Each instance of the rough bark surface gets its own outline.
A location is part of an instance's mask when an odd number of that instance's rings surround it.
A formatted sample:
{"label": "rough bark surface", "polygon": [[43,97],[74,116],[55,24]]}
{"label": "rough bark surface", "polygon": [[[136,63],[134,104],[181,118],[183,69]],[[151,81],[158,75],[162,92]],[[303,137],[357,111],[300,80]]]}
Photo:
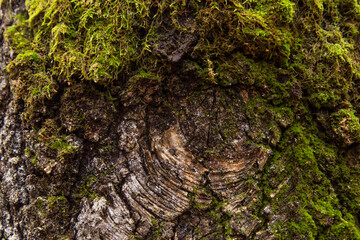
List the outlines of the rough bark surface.
{"label": "rough bark surface", "polygon": [[[7,41],[3,40],[2,50],[1,115],[2,124],[1,133],[1,236],[6,239],[52,239],[60,236],[78,239],[121,239],[142,238],[151,239],[159,237],[167,239],[221,239],[230,228],[237,229],[232,235],[244,239],[260,227],[261,221],[246,208],[258,199],[257,183],[247,183],[262,168],[272,151],[247,143],[249,123],[241,109],[242,101],[228,97],[235,93],[231,90],[211,89],[197,93],[197,83],[184,82],[180,90],[164,89],[160,92],[157,85],[144,90],[148,102],[155,102],[156,105],[132,104],[130,99],[123,100],[127,106],[119,109],[111,108],[109,102],[101,96],[93,95],[95,91],[91,89],[76,91],[78,96],[74,97],[75,89],[83,86],[74,86],[66,90],[61,98],[72,97],[75,108],[82,108],[89,112],[87,121],[94,127],[82,139],[72,135],[67,141],[77,148],[77,153],[60,162],[55,161],[56,156],[43,150],[44,146],[32,138],[32,130],[26,130],[21,120],[22,103],[11,98],[10,85],[5,68],[11,58],[11,51]],[[11,24],[13,14],[25,11],[24,1],[11,2],[3,9],[2,32]],[[73,109],[61,104],[56,114],[60,116],[64,127],[73,132],[72,115]],[[76,196],[80,180],[92,176],[87,184],[96,197],[84,197]],[[226,124],[231,124],[238,131],[226,144],[221,132],[212,130],[222,128]],[[225,143],[220,157],[206,157],[206,150],[214,149]],[[156,98],[165,97],[176,104],[172,110],[156,102]],[[34,167],[24,148],[27,141],[28,151],[34,151],[39,161]],[[104,153],[102,142],[113,148],[110,153]],[[228,224],[226,229],[218,221]]]}
{"label": "rough bark surface", "polygon": [[[76,75],[50,84],[47,96],[40,100],[25,79],[26,75],[16,78],[11,73],[25,69],[38,69],[32,65],[9,66],[11,78],[5,68],[15,56],[4,33],[8,27],[21,21],[14,15],[30,13],[30,26],[41,14],[31,15],[33,1],[20,1],[1,1],[0,124],[0,239],[223,239],[359,239],[358,210],[357,189],[351,192],[345,189],[358,186],[359,178],[353,171],[359,171],[358,145],[360,141],[357,116],[349,109],[358,102],[353,98],[330,107],[316,105],[321,101],[308,90],[304,91],[291,75],[281,68],[276,74],[276,83],[286,85],[283,103],[270,102],[275,93],[281,95],[282,87],[254,83],[256,77],[250,72],[270,73],[273,69],[262,66],[274,60],[261,58],[273,50],[275,59],[280,60],[276,49],[261,49],[262,39],[255,51],[250,41],[242,44],[239,51],[247,57],[233,55],[211,61],[209,56],[204,57],[204,71],[199,71],[198,66],[190,62],[204,33],[193,31],[181,34],[173,26],[166,11],[160,25],[156,26],[158,37],[150,43],[153,53],[165,63],[160,67],[169,68],[161,81],[150,75],[137,76],[135,83],[131,80],[114,83],[115,88],[85,80],[68,80]],[[177,22],[183,27],[194,25],[194,15],[185,12],[185,16]],[[346,185],[347,170],[353,185]],[[54,63],[49,60],[46,70]],[[284,107],[289,102],[294,105]],[[207,80],[204,85],[204,72]]]}

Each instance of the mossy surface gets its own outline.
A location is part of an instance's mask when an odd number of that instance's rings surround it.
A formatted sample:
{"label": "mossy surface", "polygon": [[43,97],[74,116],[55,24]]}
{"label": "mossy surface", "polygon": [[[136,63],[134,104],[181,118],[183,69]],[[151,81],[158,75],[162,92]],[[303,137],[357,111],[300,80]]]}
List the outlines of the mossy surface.
{"label": "mossy surface", "polygon": [[[182,0],[170,1],[128,0],[124,1],[108,0],[27,0],[28,16],[18,16],[16,25],[7,30],[6,36],[11,43],[16,56],[8,67],[16,98],[24,101],[26,113],[23,118],[44,137],[38,141],[48,141],[48,147],[56,152],[59,159],[77,150],[66,142],[66,136],[74,132],[89,135],[99,133],[100,139],[107,132],[85,123],[91,116],[93,106],[80,107],[89,103],[89,91],[94,93],[90,103],[100,104],[103,109],[114,109],[139,104],[159,104],[164,99],[154,100],[159,89],[177,89],[182,80],[196,78],[198,89],[233,89],[244,104],[244,112],[249,122],[248,136],[256,143],[270,146],[275,151],[262,173],[263,205],[270,204],[273,208],[286,213],[288,221],[277,223],[279,239],[359,239],[360,235],[356,220],[360,213],[360,172],[358,152],[360,141],[359,111],[360,51],[359,47],[360,7],[357,1],[313,0],[208,1]],[[54,117],[54,113],[41,110],[61,99],[61,117]],[[231,135],[234,130],[229,117],[228,125],[217,131]],[[174,72],[181,74],[176,82],[169,80]],[[51,130],[43,119],[54,119]],[[111,121],[113,117],[105,115],[99,122]],[[52,131],[52,138],[41,131]],[[63,126],[70,118],[73,125]],[[88,136],[90,140],[97,141],[95,137]]]}

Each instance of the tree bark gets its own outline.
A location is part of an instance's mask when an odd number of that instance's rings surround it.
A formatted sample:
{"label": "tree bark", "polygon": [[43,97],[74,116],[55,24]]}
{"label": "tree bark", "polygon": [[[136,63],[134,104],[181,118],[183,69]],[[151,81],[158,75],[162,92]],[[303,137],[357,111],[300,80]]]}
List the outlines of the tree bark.
{"label": "tree bark", "polygon": [[358,118],[358,47],[355,43],[359,39],[357,17],[360,7],[356,2],[308,1],[174,1],[172,5],[164,1],[34,1],[10,0],[1,2],[1,29],[2,33],[0,91],[0,239],[297,239],[360,239],[359,219],[360,168],[358,155],[360,138],[360,126]]}

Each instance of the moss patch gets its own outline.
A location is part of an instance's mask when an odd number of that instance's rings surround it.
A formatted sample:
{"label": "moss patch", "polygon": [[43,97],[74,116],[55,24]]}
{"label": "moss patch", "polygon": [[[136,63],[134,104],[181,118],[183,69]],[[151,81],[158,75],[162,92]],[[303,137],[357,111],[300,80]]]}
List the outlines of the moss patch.
{"label": "moss patch", "polygon": [[[8,29],[5,34],[17,56],[8,67],[16,99],[24,101],[25,111],[24,120],[43,135],[37,141],[45,141],[47,146],[60,157],[75,151],[66,141],[66,136],[76,133],[93,142],[99,142],[108,132],[109,124],[120,107],[125,108],[141,104],[156,106],[163,103],[162,90],[181,92],[178,87],[185,82],[193,84],[204,92],[210,89],[230,89],[234,101],[238,101],[248,120],[250,130],[246,133],[254,142],[271,146],[275,153],[263,172],[262,188],[264,193],[263,201],[286,215],[286,221],[277,225],[283,234],[280,238],[359,238],[355,218],[359,213],[359,169],[354,148],[360,142],[358,113],[360,108],[359,102],[360,61],[359,46],[360,8],[357,1],[310,0],[302,1],[279,0],[241,1],[161,1],[49,0],[27,0],[28,16],[17,16],[17,25]],[[225,142],[236,134],[232,109],[228,109],[229,116],[220,128],[212,130],[225,135]],[[49,111],[55,102],[60,109],[60,114]],[[52,130],[46,124],[54,120],[56,127]],[[226,105],[219,100],[219,107]],[[100,107],[104,111],[96,111]]]}

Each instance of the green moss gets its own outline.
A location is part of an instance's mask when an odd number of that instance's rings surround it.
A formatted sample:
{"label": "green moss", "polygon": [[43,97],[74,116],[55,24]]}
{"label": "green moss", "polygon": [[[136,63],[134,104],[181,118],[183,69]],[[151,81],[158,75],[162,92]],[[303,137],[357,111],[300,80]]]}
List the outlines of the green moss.
{"label": "green moss", "polygon": [[350,220],[351,221],[342,219],[341,223],[336,225],[333,225],[324,235],[319,237],[319,239],[343,239],[347,240],[354,239],[360,239],[360,232],[359,227],[355,225],[355,221],[351,215]]}
{"label": "green moss", "polygon": [[[339,239],[338,236],[352,236],[347,239],[357,239],[357,230],[354,224],[353,215],[348,214],[349,218],[345,220],[344,216],[350,210],[355,209],[358,203],[354,201],[344,200],[343,196],[346,195],[350,196],[352,193],[343,193],[339,195],[342,184],[347,183],[350,178],[357,179],[353,176],[349,176],[349,172],[344,172],[347,168],[348,163],[344,163],[339,157],[336,149],[333,144],[328,144],[322,139],[326,135],[322,135],[314,126],[305,128],[298,124],[288,129],[285,133],[280,145],[281,151],[274,154],[272,160],[277,168],[267,169],[272,176],[264,176],[269,188],[266,193],[270,197],[270,201],[275,209],[291,203],[292,207],[287,212],[290,221],[278,225],[280,239],[298,238],[315,239]],[[278,186],[284,184],[283,180],[290,176],[290,178],[282,188],[273,190],[271,186]],[[333,181],[338,183],[342,182],[335,191]],[[343,207],[344,201],[348,204],[354,204],[354,208],[347,206]],[[356,183],[353,181],[351,189],[358,189]],[[339,229],[338,235],[333,234],[334,229]],[[343,162],[341,165],[338,161]],[[357,213],[356,209],[353,213]]]}
{"label": "green moss", "polygon": [[26,37],[26,36],[30,30],[28,26],[26,24],[26,16],[20,14],[15,17],[17,24],[12,25],[7,28],[4,34],[4,37],[10,42],[13,47],[17,52],[18,53],[21,51],[25,51],[29,49],[30,41]]}
{"label": "green moss", "polygon": [[[120,88],[118,96],[96,94],[95,107],[105,109],[116,101],[131,101],[135,104],[149,104],[149,92],[166,89],[171,92],[179,90],[179,81],[197,82],[200,89],[214,88],[240,102],[239,109],[229,108],[227,103],[220,98],[218,107],[225,107],[228,115],[221,126],[212,126],[210,132],[222,135],[224,141],[207,151],[218,156],[238,131],[236,114],[241,110],[248,120],[249,128],[247,134],[256,144],[272,146],[274,153],[263,172],[262,187],[264,194],[263,201],[288,214],[290,221],[277,226],[285,234],[279,238],[333,239],[358,239],[358,233],[353,216],[358,215],[360,190],[358,160],[357,155],[346,148],[358,144],[360,139],[358,83],[360,79],[359,48],[360,7],[357,1],[308,0],[302,1],[277,0],[219,1],[160,1],[50,0],[26,0],[28,18],[21,15],[16,18],[16,25],[8,28],[5,36],[10,42],[16,57],[8,66],[15,99],[24,99],[26,113],[24,120],[32,123],[39,136],[37,140],[45,143],[48,149],[61,159],[76,152],[76,148],[67,141],[65,130],[57,125],[72,122],[75,126],[68,127],[66,131],[92,132],[95,126],[89,123],[92,108],[87,105],[91,94],[83,93],[90,85],[104,88],[106,93],[115,88]],[[62,98],[60,119],[41,110],[58,100]],[[223,228],[219,233],[230,233],[226,223],[228,217],[221,215],[214,202],[212,216],[220,221]],[[82,194],[94,198],[91,185],[95,180],[91,177],[83,183]],[[298,215],[289,213],[284,206],[290,202],[299,211]],[[175,74],[182,78],[173,82],[175,86],[166,86]],[[179,51],[184,51],[175,64],[174,57],[169,56]],[[36,152],[27,151],[28,156],[39,162]],[[102,122],[109,121],[110,117],[106,116]],[[246,97],[240,93],[246,89]]]}
{"label": "green moss", "polygon": [[360,6],[358,2],[359,1],[353,0],[343,0],[345,1],[340,1],[340,9],[342,13],[346,16],[352,17],[353,18],[357,20],[359,20],[360,18]]}
{"label": "green moss", "polygon": [[127,1],[120,2],[116,1],[74,1],[67,0],[59,1],[43,1],[33,0],[26,2],[29,18],[26,23],[34,30],[34,41],[32,47],[42,52],[46,53],[55,66],[52,70],[52,74],[58,75],[61,81],[71,81],[78,77],[104,84],[110,83],[117,75],[121,71],[127,69],[131,61],[137,57],[141,49],[138,33],[133,30],[138,30],[149,25],[147,17],[149,13],[149,5],[144,1],[137,2]]}
{"label": "green moss", "polygon": [[340,138],[343,143],[347,144],[351,144],[355,142],[359,142],[360,140],[360,125],[359,120],[355,115],[355,114],[354,110],[350,109],[340,109],[340,110],[332,114],[331,115],[331,124],[332,128],[336,135]]}
{"label": "green moss", "polygon": [[79,186],[78,191],[81,197],[87,197],[90,201],[94,200],[97,196],[97,194],[92,188],[93,183],[99,178],[95,177],[97,176],[91,175],[84,178],[83,177],[82,185]]}
{"label": "green moss", "polygon": [[61,137],[54,140],[50,146],[51,149],[55,149],[59,158],[62,159],[64,156],[65,155],[78,152],[77,151],[77,147],[75,146],[70,145],[66,140],[66,136],[61,136]]}
{"label": "green moss", "polygon": [[54,216],[54,214],[60,213],[61,217],[61,218],[65,218],[69,217],[69,203],[66,197],[64,196],[51,196],[46,199],[41,197],[39,197],[35,200],[34,205],[39,213],[44,216]]}
{"label": "green moss", "polygon": [[[294,236],[301,238],[314,240],[316,236],[315,234],[314,236],[314,232],[316,233],[318,229],[317,228],[315,223],[311,215],[305,210],[302,211],[304,212],[300,212],[301,216],[300,221],[296,222],[291,222],[289,223],[288,234],[286,237],[290,238],[294,238]],[[287,238],[283,238],[281,239],[285,239]]]}
{"label": "green moss", "polygon": [[67,202],[67,201],[66,197],[62,196],[53,196],[47,199],[47,203],[49,207],[55,207],[58,203],[59,202]]}
{"label": "green moss", "polygon": [[335,105],[337,101],[341,100],[340,99],[340,96],[335,94],[336,93],[332,92],[322,91],[324,92],[320,92],[314,93],[312,94],[309,99],[312,105],[317,108],[319,109],[323,107],[330,107]]}

